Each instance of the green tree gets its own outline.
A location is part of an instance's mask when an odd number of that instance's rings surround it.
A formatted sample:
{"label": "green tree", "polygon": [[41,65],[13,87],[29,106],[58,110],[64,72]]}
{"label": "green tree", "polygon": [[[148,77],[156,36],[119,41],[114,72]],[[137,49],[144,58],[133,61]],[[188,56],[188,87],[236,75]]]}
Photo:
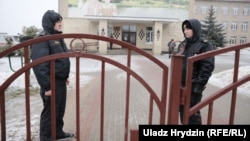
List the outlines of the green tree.
{"label": "green tree", "polygon": [[10,37],[6,37],[5,40],[8,46],[11,47],[13,44],[13,42]]}
{"label": "green tree", "polygon": [[22,32],[23,32],[20,36],[20,42],[27,41],[25,40],[33,39],[38,33],[42,31],[42,29],[40,29],[34,26],[26,27],[24,25]]}
{"label": "green tree", "polygon": [[213,6],[211,6],[209,10],[208,8],[208,14],[202,22],[202,31],[201,35],[204,39],[208,40],[213,44],[215,48],[218,47],[225,47],[225,45],[227,42],[225,39],[225,37],[226,33],[224,32],[222,24],[218,24],[216,20],[215,13]]}
{"label": "green tree", "polygon": [[42,30],[34,26],[26,27],[24,25],[22,32],[23,32],[23,36],[28,36],[33,38]]}

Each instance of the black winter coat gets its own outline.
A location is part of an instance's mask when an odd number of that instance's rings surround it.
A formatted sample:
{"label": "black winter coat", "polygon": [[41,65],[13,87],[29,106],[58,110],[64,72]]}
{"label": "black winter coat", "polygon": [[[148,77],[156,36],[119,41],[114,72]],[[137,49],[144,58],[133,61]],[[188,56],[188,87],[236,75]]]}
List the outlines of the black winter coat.
{"label": "black winter coat", "polygon": [[[186,86],[186,75],[187,63],[187,59],[192,56],[203,53],[213,50],[213,48],[212,44],[200,38],[201,26],[199,22],[199,21],[192,19],[191,20],[187,20],[182,23],[185,24],[185,22],[189,22],[189,23],[191,26],[194,34],[192,39],[187,39],[187,37],[184,41],[185,47],[185,49],[183,53],[184,57],[182,69],[182,85],[185,86]],[[192,79],[192,83],[193,87],[194,85],[199,87],[202,89],[204,88],[213,72],[215,65],[215,60],[214,56],[208,58],[194,62],[193,66]]]}
{"label": "black winter coat", "polygon": [[[42,42],[32,45],[31,50],[31,58],[34,62],[37,59],[51,55],[59,53],[63,53],[68,52],[68,50],[65,43],[63,39],[60,39],[56,40],[52,40],[44,42]],[[46,91],[50,90],[50,64],[49,62],[45,62],[43,63],[38,65],[34,67],[33,68],[34,73],[41,88],[45,90]],[[60,32],[54,30],[54,26],[57,21],[62,17],[58,14],[51,10],[50,10],[44,15],[42,23],[44,31],[36,38],[38,38],[42,36],[49,36],[55,34],[60,34]],[[70,62],[69,58],[59,58],[61,59],[56,59],[55,64],[55,78],[58,79],[62,79],[66,81],[69,76],[70,68]]]}
{"label": "black winter coat", "polygon": [[[68,51],[68,50],[63,40],[51,40],[49,41],[40,43],[33,45],[31,49],[32,51],[31,57],[33,61],[40,58],[45,57],[52,54],[63,53]],[[49,62],[45,62],[45,63],[40,64],[37,66],[33,67],[33,70],[38,81],[38,82],[40,85],[45,91],[50,90],[50,64]],[[69,58],[60,58],[55,61],[55,77],[58,79],[64,79],[66,80],[68,78],[70,70],[70,63]]]}

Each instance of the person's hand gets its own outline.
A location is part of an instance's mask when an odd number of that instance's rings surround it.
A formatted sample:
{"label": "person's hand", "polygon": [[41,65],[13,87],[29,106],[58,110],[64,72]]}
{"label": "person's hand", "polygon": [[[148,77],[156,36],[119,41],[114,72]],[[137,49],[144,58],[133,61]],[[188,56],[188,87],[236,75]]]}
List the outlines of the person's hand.
{"label": "person's hand", "polygon": [[45,96],[51,96],[52,92],[53,91],[49,90],[45,92]]}

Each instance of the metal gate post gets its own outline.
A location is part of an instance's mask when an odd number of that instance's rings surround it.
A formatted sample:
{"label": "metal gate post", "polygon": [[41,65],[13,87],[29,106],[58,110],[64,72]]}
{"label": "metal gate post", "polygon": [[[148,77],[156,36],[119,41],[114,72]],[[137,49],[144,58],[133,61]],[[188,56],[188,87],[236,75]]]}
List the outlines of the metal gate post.
{"label": "metal gate post", "polygon": [[171,63],[170,80],[169,100],[168,115],[168,124],[178,124],[179,114],[180,99],[181,93],[181,82],[182,68],[183,56],[181,55],[173,55],[172,58]]}

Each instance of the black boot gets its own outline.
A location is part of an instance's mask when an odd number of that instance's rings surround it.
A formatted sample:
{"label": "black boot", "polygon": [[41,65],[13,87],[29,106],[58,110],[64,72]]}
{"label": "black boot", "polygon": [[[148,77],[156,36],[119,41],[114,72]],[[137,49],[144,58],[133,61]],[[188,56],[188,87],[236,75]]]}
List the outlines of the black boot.
{"label": "black boot", "polygon": [[198,112],[196,113],[191,116],[190,115],[189,122],[188,124],[191,125],[201,125],[202,123],[202,119],[200,113],[201,112]]}
{"label": "black boot", "polygon": [[72,133],[64,133],[60,135],[57,135],[56,140],[59,141],[67,140],[73,138],[74,138],[74,134]]}

